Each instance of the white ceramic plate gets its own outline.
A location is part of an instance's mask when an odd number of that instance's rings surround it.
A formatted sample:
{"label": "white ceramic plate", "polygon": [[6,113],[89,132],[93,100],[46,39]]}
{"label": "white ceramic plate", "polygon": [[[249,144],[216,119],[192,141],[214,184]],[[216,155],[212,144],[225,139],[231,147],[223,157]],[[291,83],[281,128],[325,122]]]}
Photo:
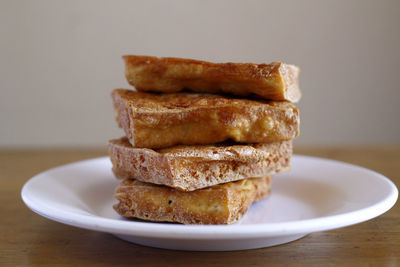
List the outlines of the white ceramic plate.
{"label": "white ceramic plate", "polygon": [[294,155],[292,159],[292,171],[274,176],[272,190],[270,197],[253,205],[245,217],[234,225],[186,225],[128,220],[121,217],[112,209],[112,205],[116,202],[113,198],[114,187],[120,182],[113,177],[110,160],[106,157],[69,164],[46,171],[33,177],[24,185],[21,195],[26,205],[35,212],[47,218],[66,224],[88,229],[112,233],[123,239],[143,245],[162,248],[185,250],[205,250],[210,251],[239,250],[266,247],[292,241],[312,232],[328,230],[363,222],[380,215],[390,209],[396,202],[398,195],[397,188],[390,180],[373,171],[345,163],[324,159]]}

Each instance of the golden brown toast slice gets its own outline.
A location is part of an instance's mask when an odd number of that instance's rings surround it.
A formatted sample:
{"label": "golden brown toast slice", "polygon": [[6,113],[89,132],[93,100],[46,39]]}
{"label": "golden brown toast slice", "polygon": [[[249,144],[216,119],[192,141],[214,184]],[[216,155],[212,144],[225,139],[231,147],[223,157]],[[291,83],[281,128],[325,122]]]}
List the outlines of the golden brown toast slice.
{"label": "golden brown toast slice", "polygon": [[299,115],[297,107],[289,102],[240,99],[234,99],[226,96],[207,94],[179,93],[174,94],[158,94],[138,92],[121,89],[117,89],[112,92],[117,121],[124,130],[131,143],[135,147],[158,148],[169,147],[180,144],[188,145],[217,143],[229,139],[243,143],[263,143],[290,140],[298,136],[299,132]]}
{"label": "golden brown toast slice", "polygon": [[186,224],[230,224],[235,222],[241,218],[247,211],[253,202],[260,200],[268,195],[270,191],[270,177],[263,178],[254,178],[228,183],[190,192],[182,192],[168,187],[141,182],[136,180],[124,179],[116,189],[115,196],[120,202],[114,205],[114,209],[121,215],[125,217],[130,217],[153,221],[175,222]]}
{"label": "golden brown toast slice", "polygon": [[113,167],[113,171],[116,177],[121,178],[129,178],[151,183],[164,185],[175,188],[182,191],[191,191],[219,184],[243,179],[253,177],[262,177],[290,169],[290,160],[292,153],[292,141],[287,141],[264,144],[242,145],[230,145],[224,144],[196,146],[179,146],[155,151],[150,149],[140,148],[133,148],[125,137],[109,141],[108,148]]}
{"label": "golden brown toast slice", "polygon": [[256,95],[261,98],[275,100],[284,100],[292,102],[298,102],[301,96],[298,81],[300,71],[298,67],[280,62],[274,62],[270,64],[230,63],[213,63],[196,60],[176,58],[161,58],[146,56],[127,55],[123,57],[126,67],[126,77],[129,83],[134,86],[137,90],[142,91],[164,92],[165,93],[178,92],[186,89],[197,92],[208,93],[227,93],[241,96]]}

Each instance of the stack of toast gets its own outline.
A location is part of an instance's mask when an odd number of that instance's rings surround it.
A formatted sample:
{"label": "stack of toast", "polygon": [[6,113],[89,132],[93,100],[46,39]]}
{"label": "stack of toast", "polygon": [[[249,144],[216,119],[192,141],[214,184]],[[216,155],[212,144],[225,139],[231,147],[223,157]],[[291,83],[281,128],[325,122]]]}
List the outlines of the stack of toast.
{"label": "stack of toast", "polygon": [[213,63],[186,59],[139,56],[124,56],[127,81],[138,90],[115,89],[112,93],[117,122],[127,136],[109,141],[108,148],[115,176],[123,180],[116,189],[115,196],[118,201],[114,208],[121,216],[152,221],[174,222],[186,224],[231,224],[242,218],[253,202],[263,199],[270,193],[271,175],[289,170],[292,151],[292,140],[299,135],[299,112],[294,104],[301,96],[298,84],[299,69],[295,66],[282,63],[261,64],[239,63]]}

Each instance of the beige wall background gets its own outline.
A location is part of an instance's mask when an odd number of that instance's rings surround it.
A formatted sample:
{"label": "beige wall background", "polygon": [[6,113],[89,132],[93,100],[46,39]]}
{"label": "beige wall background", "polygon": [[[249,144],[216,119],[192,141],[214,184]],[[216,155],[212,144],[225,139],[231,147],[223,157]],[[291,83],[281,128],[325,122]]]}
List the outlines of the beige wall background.
{"label": "beige wall background", "polygon": [[0,147],[51,146],[103,146],[108,139],[121,136],[122,132],[115,123],[110,94],[112,88],[129,87],[124,77],[121,55],[128,54],[186,57],[213,61],[254,62],[258,63],[280,61],[299,65],[302,69],[301,86],[303,97],[299,104],[302,119],[301,132],[296,144],[335,145],[400,144],[400,72],[400,1],[311,1],[179,1],[7,1],[1,0],[0,8]]}

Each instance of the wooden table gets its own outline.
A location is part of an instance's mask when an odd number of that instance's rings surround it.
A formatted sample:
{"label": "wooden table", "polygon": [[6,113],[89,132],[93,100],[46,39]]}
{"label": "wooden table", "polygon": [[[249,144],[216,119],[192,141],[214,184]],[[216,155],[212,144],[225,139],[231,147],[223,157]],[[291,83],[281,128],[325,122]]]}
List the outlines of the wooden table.
{"label": "wooden table", "polygon": [[[32,176],[51,167],[88,158],[106,155],[105,150],[82,149],[71,150],[55,149],[39,150],[0,150],[0,266],[58,265],[79,266],[97,265],[168,266],[253,266],[270,264],[277,266],[296,265],[311,266],[328,266],[332,265],[349,266],[400,266],[400,210],[398,204],[385,214],[375,219],[356,225],[336,230],[311,234],[297,241],[274,247],[244,251],[230,252],[190,252],[166,250],[140,246],[122,241],[109,234],[85,230],[61,224],[44,218],[30,211],[23,203],[20,197],[20,191],[24,183]],[[331,158],[361,165],[381,173],[390,178],[398,187],[400,183],[400,147],[350,148],[304,148],[296,148],[296,153]]]}

